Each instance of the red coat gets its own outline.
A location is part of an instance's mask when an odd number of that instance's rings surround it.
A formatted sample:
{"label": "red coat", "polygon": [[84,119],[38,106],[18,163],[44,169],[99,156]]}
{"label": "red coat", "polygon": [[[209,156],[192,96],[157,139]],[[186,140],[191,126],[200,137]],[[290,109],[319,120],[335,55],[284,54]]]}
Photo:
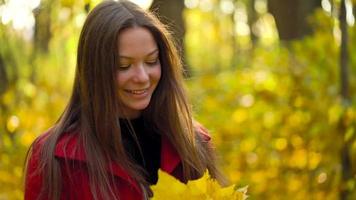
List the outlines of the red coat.
{"label": "red coat", "polygon": [[[75,200],[82,199],[86,200],[93,199],[90,189],[88,173],[85,167],[81,167],[86,164],[86,160],[83,148],[76,149],[77,148],[77,136],[69,137],[69,134],[64,134],[55,147],[55,157],[60,160],[62,184],[61,199],[64,200]],[[139,186],[119,165],[112,163],[108,170],[115,178],[115,182],[120,200],[142,200],[142,192]],[[42,178],[41,174],[34,173],[39,164],[39,150],[43,141],[39,140],[33,147],[32,153],[28,164],[25,187],[25,200],[36,200],[41,190]],[[181,162],[180,157],[167,138],[162,137],[161,146],[161,160],[160,169],[179,179],[177,180],[182,180],[182,174],[181,167],[178,167]],[[199,132],[202,134],[204,140],[208,141],[211,139],[202,128]],[[68,171],[63,160],[71,161],[70,168]]]}

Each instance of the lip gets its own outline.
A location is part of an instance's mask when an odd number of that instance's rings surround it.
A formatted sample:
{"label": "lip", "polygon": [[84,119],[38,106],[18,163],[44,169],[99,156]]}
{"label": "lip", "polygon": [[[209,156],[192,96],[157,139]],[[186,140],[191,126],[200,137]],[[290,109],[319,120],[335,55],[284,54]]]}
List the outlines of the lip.
{"label": "lip", "polygon": [[132,97],[138,98],[142,98],[147,96],[149,91],[149,88],[144,88],[146,89],[136,89],[134,90],[124,89],[125,93]]}

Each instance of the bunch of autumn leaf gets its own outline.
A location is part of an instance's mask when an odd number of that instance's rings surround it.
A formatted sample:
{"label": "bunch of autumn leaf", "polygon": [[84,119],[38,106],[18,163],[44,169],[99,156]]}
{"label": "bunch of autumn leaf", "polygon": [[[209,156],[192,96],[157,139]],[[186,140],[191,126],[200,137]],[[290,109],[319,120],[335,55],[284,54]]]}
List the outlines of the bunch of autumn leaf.
{"label": "bunch of autumn leaf", "polygon": [[207,173],[201,178],[197,180],[190,181],[186,184],[181,183],[176,179],[166,173],[162,171],[158,171],[159,179],[158,183],[152,187],[154,195],[153,200],[161,200],[165,199],[176,200],[186,199],[193,200],[244,200],[248,198],[246,194],[247,190],[247,186],[239,189],[238,190],[234,184],[228,187],[221,187],[215,180],[211,179]]}

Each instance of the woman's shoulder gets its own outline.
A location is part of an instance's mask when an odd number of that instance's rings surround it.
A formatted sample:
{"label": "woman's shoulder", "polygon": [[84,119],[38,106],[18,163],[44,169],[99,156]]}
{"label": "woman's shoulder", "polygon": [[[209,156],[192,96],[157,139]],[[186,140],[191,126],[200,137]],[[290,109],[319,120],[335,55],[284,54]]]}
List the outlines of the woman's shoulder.
{"label": "woman's shoulder", "polygon": [[66,152],[72,152],[73,154],[74,147],[77,147],[78,141],[78,136],[77,131],[67,131],[60,134],[59,135],[58,139],[53,138],[51,137],[56,137],[54,134],[54,128],[52,127],[41,134],[35,139],[30,148],[30,157],[34,157],[36,158],[40,156],[41,152],[46,145],[47,142],[51,142],[49,140],[55,139],[55,145],[54,152],[55,156],[61,157],[65,157],[66,156]]}
{"label": "woman's shoulder", "polygon": [[40,150],[43,148],[44,144],[48,138],[52,130],[52,128],[49,129],[42,133],[38,136],[37,137],[32,143],[30,147],[30,152],[32,157],[33,156],[39,154]]}
{"label": "woman's shoulder", "polygon": [[35,184],[35,185],[40,183],[41,181],[41,157],[44,144],[48,137],[51,131],[51,128],[38,136],[33,142],[29,148],[27,155],[26,162],[26,169],[25,167],[26,173],[26,190],[28,186],[28,183]]}

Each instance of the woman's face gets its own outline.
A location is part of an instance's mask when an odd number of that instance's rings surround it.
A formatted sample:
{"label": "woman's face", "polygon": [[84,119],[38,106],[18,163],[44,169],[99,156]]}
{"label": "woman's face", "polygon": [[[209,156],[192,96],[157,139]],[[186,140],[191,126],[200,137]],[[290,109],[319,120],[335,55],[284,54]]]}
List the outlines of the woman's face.
{"label": "woman's face", "polygon": [[147,29],[140,27],[134,27],[128,28],[120,32],[118,40],[119,58],[119,64],[117,72],[117,80],[119,96],[124,113],[124,117],[135,118],[139,116],[142,110],[146,108],[149,104],[153,93],[161,77],[161,66],[160,64],[158,47],[151,33]]}

